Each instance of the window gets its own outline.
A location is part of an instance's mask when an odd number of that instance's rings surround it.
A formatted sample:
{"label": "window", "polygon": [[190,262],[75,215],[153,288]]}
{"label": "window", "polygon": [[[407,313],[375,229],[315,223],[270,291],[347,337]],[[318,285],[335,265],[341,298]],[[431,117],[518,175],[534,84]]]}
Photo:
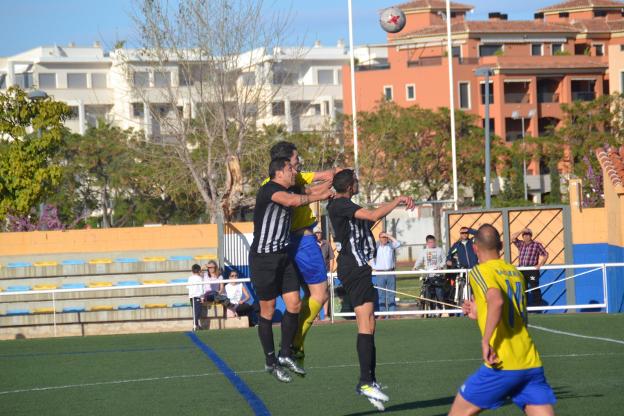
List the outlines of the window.
{"label": "window", "polygon": [[79,107],[77,106],[70,106],[70,112],[69,119],[71,120],[75,120],[79,119]]}
{"label": "window", "polygon": [[624,44],[621,44],[620,47],[620,52],[624,52]]}
{"label": "window", "polygon": [[[490,133],[493,134],[494,134],[495,128],[495,119],[491,118],[489,120]],[[486,124],[485,119],[483,119],[481,120],[482,128],[486,129],[485,128]]]}
{"label": "window", "polygon": [[619,90],[620,92],[624,90],[624,72],[621,72],[620,75],[620,88]]}
{"label": "window", "polygon": [[456,57],[460,58],[461,56],[461,46],[453,46],[452,49],[452,57]]}
{"label": "window", "polygon": [[569,16],[569,12],[559,12],[558,16],[561,18],[568,18]]}
{"label": "window", "polygon": [[273,73],[273,84],[276,85],[295,85],[296,83],[296,78],[295,74],[282,70],[278,70]]}
{"label": "window", "polygon": [[91,74],[91,87],[94,88],[107,88],[107,81],[106,74],[102,73],[95,73]]}
{"label": "window", "polygon": [[606,17],[607,15],[607,11],[605,10],[595,10],[593,14],[594,14],[594,17]]}
{"label": "window", "polygon": [[543,52],[543,48],[541,43],[536,43],[538,44],[532,44],[531,47],[531,55],[534,56],[542,56]]}
{"label": "window", "polygon": [[595,56],[603,56],[604,54],[604,45],[602,44],[594,44],[593,46],[594,48]]}
{"label": "window", "polygon": [[22,73],[20,74],[15,74],[15,84],[20,87],[20,88],[25,89],[33,87],[33,74],[31,73]]}
{"label": "window", "polygon": [[0,73],[0,89],[6,89],[6,74],[2,73]]}
{"label": "window", "polygon": [[56,74],[52,73],[40,73],[38,77],[39,79],[39,88],[44,89],[55,89],[56,87]]}
{"label": "window", "polygon": [[[490,81],[489,84],[489,103],[492,104],[494,103],[494,86],[492,81]],[[485,105],[485,84],[483,81],[480,85],[481,104]]]}
{"label": "window", "polygon": [[133,117],[137,117],[143,118],[145,114],[144,105],[143,103],[132,103],[132,113]]}
{"label": "window", "polygon": [[133,82],[135,86],[140,87],[148,87],[149,85],[149,76],[148,72],[134,72],[133,77]]}
{"label": "window", "polygon": [[285,105],[283,101],[278,101],[276,102],[272,102],[271,110],[271,114],[274,116],[284,116],[285,114]]}
{"label": "window", "polygon": [[459,100],[460,108],[463,109],[469,109],[471,108],[470,97],[470,86],[469,82],[460,82],[459,85]]}
{"label": "window", "polygon": [[384,86],[383,90],[384,94],[384,99],[387,101],[391,101],[393,98],[393,87],[391,86]]}
{"label": "window", "polygon": [[317,72],[317,83],[320,85],[333,85],[334,83],[334,71],[330,69],[319,69]]}
{"label": "window", "polygon": [[336,83],[339,85],[343,84],[342,83],[342,70],[338,70],[337,73],[337,79]]}
{"label": "window", "polygon": [[241,80],[242,85],[247,86],[254,86],[256,83],[256,76],[255,72],[248,72],[241,74],[240,80]]}
{"label": "window", "polygon": [[406,100],[411,101],[415,100],[415,85],[413,84],[409,84],[407,85],[406,86]]}
{"label": "window", "polygon": [[561,43],[555,43],[551,44],[551,53],[552,55],[556,55],[562,53],[564,49],[563,48],[563,44]]}
{"label": "window", "polygon": [[87,80],[86,73],[71,73],[67,74],[67,88],[87,88]]}
{"label": "window", "polygon": [[499,54],[503,51],[503,45],[501,44],[488,44],[486,45],[480,45],[479,48],[479,56],[493,56]]}
{"label": "window", "polygon": [[171,72],[166,71],[160,72],[162,71],[156,71],[158,72],[154,72],[154,86],[157,87],[162,88],[171,86]]}

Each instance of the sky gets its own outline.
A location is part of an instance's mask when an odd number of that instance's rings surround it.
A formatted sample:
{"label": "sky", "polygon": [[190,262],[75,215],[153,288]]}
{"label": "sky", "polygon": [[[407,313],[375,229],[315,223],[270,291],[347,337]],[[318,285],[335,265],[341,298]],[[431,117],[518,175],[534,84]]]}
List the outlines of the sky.
{"label": "sky", "polygon": [[[0,1],[3,5],[0,15],[0,56],[8,56],[40,46],[66,45],[73,41],[77,46],[89,46],[98,40],[105,50],[110,50],[117,40],[126,40],[129,46],[138,46],[133,40],[138,38],[131,17],[135,2],[131,0],[21,0],[17,1]],[[347,0],[264,0],[268,13],[287,13],[290,17],[289,41],[294,45],[311,45],[318,39],[325,46],[335,45],[340,37],[348,44],[348,21]],[[382,43],[385,39],[385,34],[380,28],[378,22],[379,11],[389,6],[402,3],[408,0],[352,0],[354,19],[354,44],[359,45],[369,43]],[[486,20],[488,12],[498,11],[508,14],[510,20],[532,19],[536,9],[561,2],[561,0],[475,0],[457,1],[474,6],[474,12],[468,15],[470,20]]]}

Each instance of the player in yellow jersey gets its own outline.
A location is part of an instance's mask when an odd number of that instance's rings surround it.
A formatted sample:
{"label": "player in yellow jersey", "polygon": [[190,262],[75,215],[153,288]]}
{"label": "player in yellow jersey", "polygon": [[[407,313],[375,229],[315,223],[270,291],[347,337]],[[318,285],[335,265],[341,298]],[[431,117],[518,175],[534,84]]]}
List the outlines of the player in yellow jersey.
{"label": "player in yellow jersey", "polygon": [[[291,237],[288,249],[304,282],[305,295],[302,301],[298,330],[293,343],[294,356],[299,360],[299,364],[303,365],[305,337],[324,304],[328,299],[327,271],[321,250],[313,231],[317,224],[317,220],[309,205],[304,205],[293,209],[291,225]],[[289,159],[291,164],[297,171],[295,186],[290,190],[300,194],[308,194],[330,188],[334,174],[341,170],[336,168],[324,171],[314,172],[301,172],[300,158],[296,147],[292,142],[280,141],[273,146],[270,151],[271,159],[283,157]]]}
{"label": "player in yellow jersey", "polygon": [[556,401],[554,393],[545,378],[541,360],[527,329],[526,289],[523,275],[512,265],[500,259],[501,241],[499,232],[491,224],[485,224],[479,228],[475,238],[474,248],[480,263],[469,272],[469,280],[473,295],[473,299],[464,303],[462,311],[472,319],[476,319],[482,336],[482,354],[484,363],[475,373],[470,376],[460,388],[448,416],[475,415],[485,409],[494,409],[500,407],[508,397],[529,416],[554,416],[553,405]]}

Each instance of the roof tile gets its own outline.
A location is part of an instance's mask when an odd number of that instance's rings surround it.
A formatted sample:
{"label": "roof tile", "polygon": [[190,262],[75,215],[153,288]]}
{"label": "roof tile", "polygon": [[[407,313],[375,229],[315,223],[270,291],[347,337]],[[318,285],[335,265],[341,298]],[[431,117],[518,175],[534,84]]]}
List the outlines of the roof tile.
{"label": "roof tile", "polygon": [[[446,9],[446,0],[416,0],[400,4],[396,6],[402,9]],[[466,10],[466,11],[474,9],[474,6],[466,4],[458,3],[454,2],[450,2],[450,8],[454,10]]]}
{"label": "roof tile", "polygon": [[570,0],[540,9],[539,8],[538,12],[544,12],[565,11],[577,9],[588,8],[619,8],[624,7],[624,2],[617,1],[611,0]]}
{"label": "roof tile", "polygon": [[613,147],[606,148],[599,148],[595,149],[595,153],[602,168],[603,172],[606,177],[609,177],[612,183],[616,187],[620,187],[624,186],[624,145],[618,149]]}

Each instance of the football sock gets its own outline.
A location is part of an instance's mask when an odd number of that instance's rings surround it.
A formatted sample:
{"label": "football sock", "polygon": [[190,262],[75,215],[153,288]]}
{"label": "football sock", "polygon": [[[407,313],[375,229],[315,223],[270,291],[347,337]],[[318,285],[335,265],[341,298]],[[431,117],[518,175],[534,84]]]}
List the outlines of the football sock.
{"label": "football sock", "polygon": [[274,345],[272,325],[272,321],[259,316],[258,333],[262,347],[264,352],[267,365],[271,366],[277,363],[275,355],[275,349]]}
{"label": "football sock", "polygon": [[322,305],[315,299],[311,297],[305,297],[302,301],[302,307],[299,316],[299,323],[293,343],[293,347],[297,350],[303,350],[305,338],[313,323],[316,317],[322,308]]}
{"label": "football sock", "polygon": [[375,361],[374,354],[375,349],[374,346],[374,335],[358,333],[357,338],[357,350],[360,367],[360,383],[367,384],[373,382],[373,373],[372,366]]}
{"label": "football sock", "polygon": [[286,310],[282,318],[281,328],[282,330],[281,348],[280,355],[286,357],[290,357],[291,353],[290,348],[293,342],[293,339],[297,330],[299,318],[299,313],[292,313]]}

